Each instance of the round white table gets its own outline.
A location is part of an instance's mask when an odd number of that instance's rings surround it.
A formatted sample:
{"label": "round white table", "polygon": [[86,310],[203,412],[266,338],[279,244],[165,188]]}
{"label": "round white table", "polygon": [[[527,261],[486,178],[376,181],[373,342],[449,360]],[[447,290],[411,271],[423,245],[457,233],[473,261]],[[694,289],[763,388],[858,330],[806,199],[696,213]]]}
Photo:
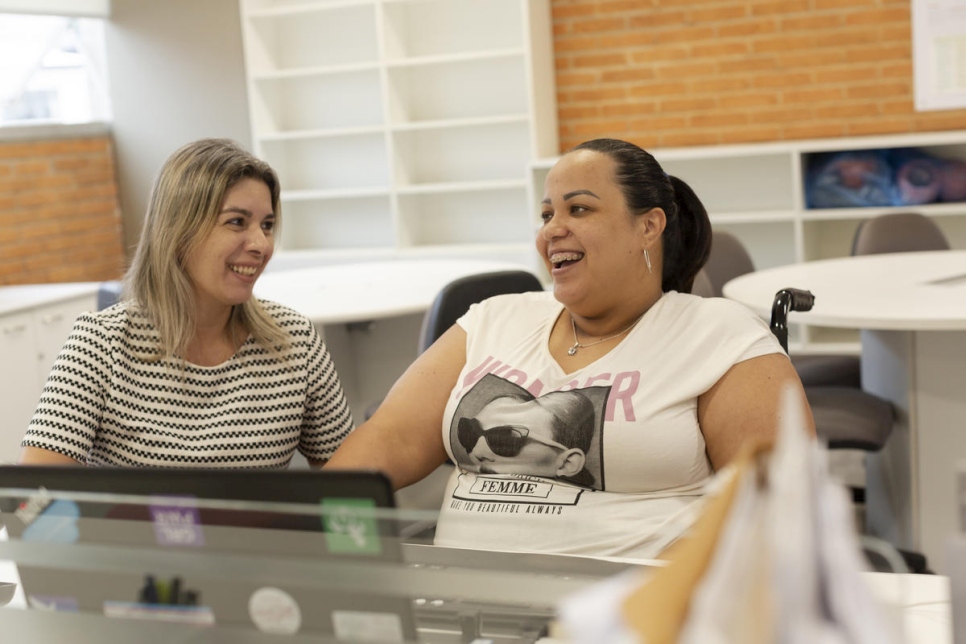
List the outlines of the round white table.
{"label": "round white table", "polygon": [[501,270],[532,270],[526,266],[504,262],[480,260],[447,260],[420,259],[353,263],[319,266],[265,273],[258,279],[254,291],[257,296],[283,304],[301,312],[318,325],[364,322],[426,311],[439,291],[449,282],[468,275]]}
{"label": "round white table", "polygon": [[316,324],[325,339],[357,424],[363,420],[364,410],[372,403],[382,399],[395,381],[417,356],[417,347],[423,315],[443,286],[460,277],[499,270],[533,270],[530,266],[500,261],[465,259],[402,259],[327,265],[267,272],[260,277],[254,289],[256,296],[288,306],[306,316]]}
{"label": "round white table", "polygon": [[892,402],[898,418],[889,441],[881,453],[870,455],[867,459],[866,514],[868,531],[901,547],[925,552],[933,569],[942,569],[943,545],[947,536],[960,530],[956,472],[958,461],[966,457],[966,251],[938,251],[850,257],[797,264],[759,271],[734,279],[724,286],[724,296],[744,303],[768,319],[775,292],[788,287],[810,290],[816,297],[812,311],[790,314],[790,321],[833,327],[861,329],[863,388]]}

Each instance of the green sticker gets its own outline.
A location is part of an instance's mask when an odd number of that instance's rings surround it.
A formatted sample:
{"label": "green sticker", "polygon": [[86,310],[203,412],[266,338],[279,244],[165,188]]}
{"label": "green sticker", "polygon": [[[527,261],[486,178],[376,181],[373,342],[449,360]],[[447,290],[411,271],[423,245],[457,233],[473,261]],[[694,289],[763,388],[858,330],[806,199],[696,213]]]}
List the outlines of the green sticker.
{"label": "green sticker", "polygon": [[322,516],[326,540],[329,551],[335,553],[370,554],[381,554],[381,545],[376,521],[374,515],[375,503],[373,499],[355,498],[328,498],[320,501],[324,511]]}

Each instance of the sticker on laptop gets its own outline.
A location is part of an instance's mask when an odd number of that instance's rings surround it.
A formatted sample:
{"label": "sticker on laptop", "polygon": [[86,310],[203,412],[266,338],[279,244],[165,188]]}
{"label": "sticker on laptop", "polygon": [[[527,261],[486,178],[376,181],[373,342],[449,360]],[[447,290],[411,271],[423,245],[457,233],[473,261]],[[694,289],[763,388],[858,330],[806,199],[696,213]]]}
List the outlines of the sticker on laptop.
{"label": "sticker on laptop", "polygon": [[272,587],[264,587],[255,591],[249,599],[248,608],[251,620],[260,631],[273,634],[294,634],[298,632],[301,626],[301,613],[298,603],[287,593],[280,589]]}
{"label": "sticker on laptop", "polygon": [[39,515],[34,517],[21,535],[21,539],[25,541],[73,544],[79,539],[79,532],[77,524],[80,514],[79,508],[74,501],[57,500],[46,505]]}
{"label": "sticker on laptop", "polygon": [[148,604],[131,602],[105,601],[103,605],[104,615],[109,618],[132,619],[188,624],[199,626],[213,626],[215,622],[214,614],[210,607],[202,606],[169,605],[163,604]]}
{"label": "sticker on laptop", "polygon": [[377,524],[373,511],[375,507],[375,500],[360,498],[328,498],[321,501],[326,543],[330,552],[341,554],[360,554],[379,555],[382,550]]}
{"label": "sticker on laptop", "polygon": [[170,504],[170,499],[175,498],[182,499],[191,497],[156,497],[155,502],[149,505],[156,541],[160,546],[193,547],[200,547],[204,545],[204,537],[198,508],[180,504],[178,505]]}
{"label": "sticker on laptop", "polygon": [[36,610],[47,611],[75,612],[79,612],[79,605],[77,599],[73,597],[45,595],[28,595],[28,602],[30,607]]}
{"label": "sticker on laptop", "polygon": [[42,486],[25,501],[20,504],[14,514],[25,526],[29,526],[38,516],[40,516],[52,501],[52,499],[45,487]]}
{"label": "sticker on laptop", "polygon": [[404,642],[402,623],[399,615],[392,613],[385,613],[362,611],[335,610],[331,614],[334,632],[338,639],[359,642]]}

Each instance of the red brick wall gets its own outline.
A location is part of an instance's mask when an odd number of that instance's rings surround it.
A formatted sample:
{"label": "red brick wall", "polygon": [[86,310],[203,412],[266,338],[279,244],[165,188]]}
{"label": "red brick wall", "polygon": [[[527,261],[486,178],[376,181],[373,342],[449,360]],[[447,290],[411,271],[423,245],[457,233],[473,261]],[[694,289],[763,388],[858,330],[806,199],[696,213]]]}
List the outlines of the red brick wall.
{"label": "red brick wall", "polygon": [[[587,139],[604,135],[625,138],[649,148],[966,129],[966,109],[916,113],[913,107],[910,0],[552,0],[561,151]],[[111,138],[106,136],[31,142],[0,142],[0,284],[98,280],[119,277],[124,259]]]}
{"label": "red brick wall", "polygon": [[0,285],[104,280],[117,278],[123,272],[124,258],[120,212],[118,204],[112,141],[108,135],[92,137],[33,141],[0,141]]}
{"label": "red brick wall", "polygon": [[966,129],[966,110],[915,112],[913,102],[910,0],[552,0],[561,151],[587,139],[602,136],[625,138],[648,148]]}

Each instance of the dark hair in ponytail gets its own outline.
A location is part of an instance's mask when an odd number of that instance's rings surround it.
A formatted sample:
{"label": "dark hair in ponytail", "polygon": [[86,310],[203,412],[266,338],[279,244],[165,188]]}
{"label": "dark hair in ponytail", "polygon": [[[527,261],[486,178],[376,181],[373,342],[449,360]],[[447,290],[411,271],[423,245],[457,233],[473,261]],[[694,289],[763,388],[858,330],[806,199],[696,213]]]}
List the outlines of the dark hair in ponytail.
{"label": "dark hair in ponytail", "polygon": [[711,244],[711,224],[706,210],[694,191],[681,179],[666,174],[653,156],[638,146],[624,141],[604,138],[588,141],[575,146],[573,150],[586,149],[606,154],[616,162],[616,178],[630,210],[637,215],[659,206],[666,214],[666,225],[662,237],[663,248],[662,291],[673,290],[689,294],[695,277],[709,256]]}

